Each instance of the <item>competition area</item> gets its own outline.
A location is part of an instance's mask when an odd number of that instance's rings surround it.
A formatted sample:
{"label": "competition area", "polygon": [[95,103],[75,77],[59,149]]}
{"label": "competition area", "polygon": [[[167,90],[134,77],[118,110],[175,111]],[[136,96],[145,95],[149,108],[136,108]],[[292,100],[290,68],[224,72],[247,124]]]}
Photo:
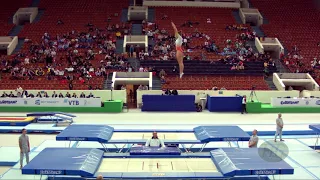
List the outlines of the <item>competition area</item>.
{"label": "competition area", "polygon": [[[259,155],[257,149],[247,149],[245,150],[232,148],[228,149],[221,148],[205,153],[189,155],[187,149],[185,154],[177,147],[165,147],[153,148],[141,146],[142,147],[131,147],[127,149],[128,153],[121,153],[122,149],[120,149],[118,154],[108,154],[103,152],[109,152],[107,148],[103,151],[95,149],[79,148],[48,148],[43,151],[21,170],[23,174],[58,175],[78,175],[82,177],[93,177],[100,174],[107,178],[130,178],[157,177],[204,178],[230,178],[236,176],[293,174],[293,168],[284,161],[267,164]],[[116,144],[137,144],[144,143],[146,140],[130,139],[118,139],[119,135],[113,139],[114,128],[109,126],[97,125],[78,125],[74,124],[69,126],[55,137],[57,141],[92,141],[101,143],[102,146],[109,143]],[[217,141],[248,141],[250,136],[237,126],[198,126],[193,129],[188,136],[191,140],[173,140],[165,141],[166,144],[203,144],[200,153],[206,143]],[[120,162],[120,169],[114,168],[109,168],[114,166]],[[180,133],[176,129],[175,134]],[[190,161],[189,158],[196,158]],[[134,130],[138,132],[143,130]],[[188,134],[184,131],[184,135]],[[156,159],[160,157],[164,159]],[[193,164],[196,160],[197,164]]]}
{"label": "competition area", "polygon": [[[0,165],[3,170],[2,179],[94,179],[100,174],[106,179],[166,179],[170,178],[191,179],[299,179],[319,179],[320,177],[317,173],[320,168],[319,164],[320,156],[314,149],[318,149],[320,125],[297,125],[288,124],[288,135],[284,135],[285,143],[289,149],[288,157],[284,156],[285,151],[274,143],[266,124],[257,126],[261,134],[258,146],[267,143],[267,148],[246,148],[250,137],[247,125],[240,126],[211,124],[203,125],[140,125],[114,124],[115,121],[110,120],[110,125],[98,124],[86,124],[77,120],[83,118],[81,114],[73,115],[67,114],[75,120],[71,125],[57,126],[54,122],[38,123],[32,123],[26,126],[11,126],[13,128],[20,129],[24,127],[30,132],[39,132],[35,134],[29,134],[32,145],[30,155],[31,161],[20,170],[18,153],[11,153],[19,150],[14,147],[4,147],[5,142],[1,142],[0,154]],[[158,131],[158,137],[164,141],[166,147],[145,147],[144,145],[154,131]],[[29,113],[30,117],[39,118],[47,116],[55,116],[59,112],[43,114]],[[51,128],[56,134],[47,135],[42,132]],[[13,134],[0,134],[3,138],[12,139]],[[292,135],[300,132],[298,128],[304,131],[305,135]],[[0,126],[1,131],[10,126]],[[273,162],[272,158],[281,160]],[[36,142],[37,136],[42,138]],[[15,135],[16,140],[19,135]]]}
{"label": "competition area", "polygon": [[[119,151],[117,152],[122,152],[124,147],[128,147],[127,151],[129,151],[133,144],[145,144],[146,140],[147,139],[151,138],[151,132],[145,137],[145,134],[137,133],[135,132],[146,132],[151,131],[146,129],[144,130],[140,129],[136,130],[117,130],[121,133],[114,133],[114,128],[109,126],[97,125],[85,125],[87,124],[79,125],[70,125],[59,134],[57,135],[56,140],[59,141],[89,141],[98,142],[105,148],[105,152],[109,150],[106,148],[105,144],[113,144]],[[251,138],[247,133],[237,126],[199,126],[189,130],[163,130],[159,137],[163,139],[164,143],[170,146],[174,146],[179,147],[180,144],[186,152],[190,151],[183,145],[187,144],[191,144],[190,150],[195,144],[201,144],[200,153],[205,148],[208,143],[220,141],[221,142],[228,142],[230,146],[232,141],[236,143],[239,148],[238,141],[247,141]],[[119,150],[118,144],[124,144]],[[140,136],[143,139],[139,139]]]}

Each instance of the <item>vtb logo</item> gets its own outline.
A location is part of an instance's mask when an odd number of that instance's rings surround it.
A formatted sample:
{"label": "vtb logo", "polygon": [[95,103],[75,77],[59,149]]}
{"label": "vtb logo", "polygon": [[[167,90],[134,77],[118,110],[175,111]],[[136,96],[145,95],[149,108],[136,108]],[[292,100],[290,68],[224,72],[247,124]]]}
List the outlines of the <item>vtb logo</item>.
{"label": "vtb logo", "polygon": [[69,100],[69,105],[79,105],[80,104],[78,100],[71,100],[70,102]]}

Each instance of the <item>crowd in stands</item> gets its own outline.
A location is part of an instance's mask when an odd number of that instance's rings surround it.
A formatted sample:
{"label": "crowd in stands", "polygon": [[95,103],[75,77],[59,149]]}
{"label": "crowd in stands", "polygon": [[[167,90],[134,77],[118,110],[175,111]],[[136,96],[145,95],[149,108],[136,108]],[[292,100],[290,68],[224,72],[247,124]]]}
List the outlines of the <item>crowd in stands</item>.
{"label": "crowd in stands", "polygon": [[[181,34],[183,38],[183,46],[186,51],[184,60],[206,60],[205,53],[214,53],[222,56],[221,57],[220,62],[231,65],[230,70],[245,70],[245,61],[262,61],[268,64],[264,69],[265,74],[268,75],[268,67],[276,65],[269,54],[263,54],[255,53],[250,45],[248,45],[248,41],[253,41],[256,36],[256,32],[252,31],[248,27],[240,25],[229,25],[224,29],[227,31],[237,31],[240,33],[236,35],[235,40],[227,39],[225,42],[225,47],[221,48],[217,45],[213,38],[206,34],[199,32],[197,28],[198,22],[187,21],[180,26],[185,27],[193,28],[194,32],[189,34],[185,33]],[[138,56],[140,60],[147,60],[151,59],[164,60],[175,60],[175,51],[174,47],[175,38],[173,34],[169,34],[167,30],[159,27],[157,23],[151,23],[143,20],[143,31],[149,38],[154,40],[155,44],[152,50],[149,46],[149,52],[140,51]],[[191,46],[193,39],[200,39],[204,42],[202,46]],[[197,49],[202,51],[202,57],[192,57],[192,50]],[[144,67],[140,67],[138,71],[143,72],[149,71],[153,68]],[[162,83],[166,82],[164,76],[159,74]],[[167,20],[168,18],[165,14],[161,20]],[[211,22],[210,18],[208,18],[207,23]]]}
{"label": "crowd in stands", "polygon": [[320,68],[320,62],[318,58],[316,57],[313,58],[310,62],[310,64],[305,64],[305,62],[300,50],[299,49],[297,45],[295,45],[289,53],[281,58],[281,59],[285,65],[295,73],[308,73],[318,79],[320,77],[315,76],[315,70],[319,70]]}
{"label": "crowd in stands", "polygon": [[19,92],[15,93],[12,92],[14,91],[10,91],[10,93],[3,92],[3,93],[0,97],[3,98],[39,98],[94,98],[94,96],[91,92],[89,95],[86,95],[82,92],[78,97],[76,93],[70,94],[68,91],[65,95],[61,93],[58,94],[54,91],[52,95],[50,97],[47,92],[39,92],[36,94],[29,93],[26,91]]}
{"label": "crowd in stands", "polygon": [[[227,55],[237,54],[242,53],[241,52],[250,48],[246,46],[246,42],[252,40],[256,37],[256,33],[248,28],[244,26],[239,25],[235,25],[227,26],[225,30],[237,30],[241,34],[237,34],[235,42],[233,47],[232,40],[228,39],[226,41],[226,46],[221,49],[216,44],[213,38],[206,34],[198,31],[197,26],[200,23],[198,22],[187,21],[180,26],[182,27],[187,27],[195,29],[193,33],[180,33],[183,38],[183,46],[186,52],[185,60],[198,59],[205,60],[204,54],[202,57],[191,57],[192,51],[196,49],[204,52],[213,53],[219,54],[224,56]],[[148,59],[173,60],[175,59],[175,51],[174,46],[175,39],[174,34],[169,34],[167,30],[159,27],[158,23],[151,23],[143,20],[143,32],[151,39],[155,41],[155,44],[153,48],[150,45],[149,52],[145,52],[141,51],[139,54],[139,59],[144,60]],[[200,39],[204,42],[202,46],[192,46],[192,41],[195,39]],[[167,20],[166,15],[165,14],[161,20]],[[206,23],[211,23],[210,18],[208,18]]]}
{"label": "crowd in stands", "polygon": [[[14,56],[12,60],[8,59],[8,56],[4,56],[0,57],[1,63],[0,67],[2,73],[10,74],[10,79],[15,80],[22,80],[26,79],[31,80],[37,79],[37,77],[44,77],[48,80],[60,80],[62,84],[72,83],[74,81],[78,81],[81,83],[85,83],[93,77],[105,76],[108,74],[108,70],[127,71],[129,68],[125,54],[116,54],[115,49],[116,35],[129,33],[129,24],[123,23],[120,27],[118,24],[114,25],[107,25],[106,30],[97,28],[93,24],[89,23],[85,26],[89,27],[87,32],[70,31],[63,34],[59,34],[53,35],[46,33],[43,34],[40,43],[31,39],[26,39],[24,45],[28,47],[28,51],[23,51]],[[60,19],[56,25],[63,23]]]}

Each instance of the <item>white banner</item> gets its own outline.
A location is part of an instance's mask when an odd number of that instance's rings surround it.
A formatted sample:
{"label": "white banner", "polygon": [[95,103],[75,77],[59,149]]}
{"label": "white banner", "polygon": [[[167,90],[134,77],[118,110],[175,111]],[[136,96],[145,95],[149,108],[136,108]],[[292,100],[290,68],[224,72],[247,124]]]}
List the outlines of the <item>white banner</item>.
{"label": "white banner", "polygon": [[271,105],[274,107],[319,107],[320,109],[320,99],[316,98],[271,98]]}
{"label": "white banner", "polygon": [[101,107],[101,98],[0,98],[0,106],[17,106],[42,107]]}

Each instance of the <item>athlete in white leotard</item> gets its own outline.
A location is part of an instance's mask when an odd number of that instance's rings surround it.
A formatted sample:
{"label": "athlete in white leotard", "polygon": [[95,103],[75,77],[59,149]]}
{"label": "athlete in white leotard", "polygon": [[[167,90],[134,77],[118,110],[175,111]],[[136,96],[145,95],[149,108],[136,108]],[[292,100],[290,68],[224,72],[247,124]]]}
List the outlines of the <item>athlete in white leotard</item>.
{"label": "athlete in white leotard", "polygon": [[174,30],[176,39],[175,43],[176,47],[176,57],[179,65],[180,77],[181,79],[184,74],[183,71],[184,71],[183,56],[184,56],[182,46],[183,42],[182,42],[183,40],[181,36],[180,36],[176,27],[174,23],[173,22],[171,23]]}

